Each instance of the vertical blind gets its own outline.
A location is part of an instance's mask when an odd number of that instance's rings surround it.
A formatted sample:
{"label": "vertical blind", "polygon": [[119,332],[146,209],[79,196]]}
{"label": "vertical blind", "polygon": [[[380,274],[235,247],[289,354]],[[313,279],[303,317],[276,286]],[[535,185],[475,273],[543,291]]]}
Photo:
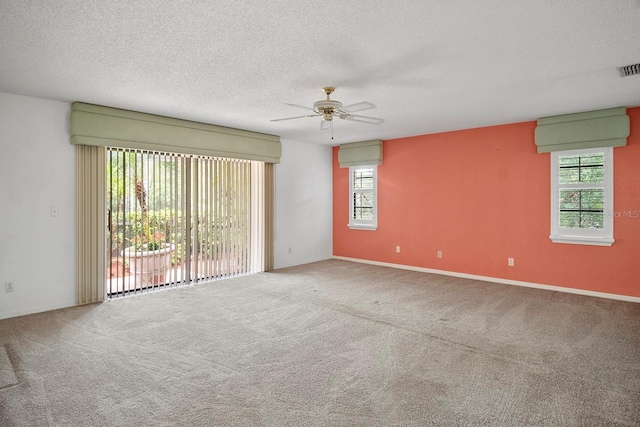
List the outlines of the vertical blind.
{"label": "vertical blind", "polygon": [[199,157],[194,159],[194,190],[192,194],[196,215],[194,219],[197,225],[192,236],[196,242],[192,256],[199,261],[195,264],[194,274],[196,280],[249,273],[250,269],[250,219],[251,183],[250,179],[251,163],[244,160]]}
{"label": "vertical blind", "polygon": [[261,231],[264,235],[263,255],[264,259],[264,265],[261,271],[269,271],[274,269],[274,249],[275,231],[274,227],[275,219],[275,197],[274,193],[275,187],[275,165],[272,163],[264,163],[264,173],[260,176],[264,178],[261,184],[263,189],[265,202],[263,211],[264,219],[264,230]]}
{"label": "vertical blind", "polygon": [[85,304],[98,302],[104,300],[105,288],[105,234],[104,230],[105,218],[105,147],[76,146],[76,158],[77,228],[76,232],[77,238],[76,266],[77,270],[77,294],[78,304]]}
{"label": "vertical blind", "polygon": [[164,287],[249,273],[251,269],[251,161],[138,150],[111,148],[107,152],[109,263],[107,294],[113,296],[142,292],[158,287]]}

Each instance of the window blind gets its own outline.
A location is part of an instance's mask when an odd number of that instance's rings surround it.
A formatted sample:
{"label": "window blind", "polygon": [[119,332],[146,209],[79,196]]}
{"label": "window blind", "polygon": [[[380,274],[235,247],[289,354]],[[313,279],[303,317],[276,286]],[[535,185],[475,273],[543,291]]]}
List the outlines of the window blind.
{"label": "window blind", "polygon": [[79,305],[100,302],[104,300],[105,292],[105,270],[106,266],[105,241],[105,155],[106,151],[105,147],[76,146],[77,228],[76,234],[77,242],[76,256],[77,278],[77,301]]}

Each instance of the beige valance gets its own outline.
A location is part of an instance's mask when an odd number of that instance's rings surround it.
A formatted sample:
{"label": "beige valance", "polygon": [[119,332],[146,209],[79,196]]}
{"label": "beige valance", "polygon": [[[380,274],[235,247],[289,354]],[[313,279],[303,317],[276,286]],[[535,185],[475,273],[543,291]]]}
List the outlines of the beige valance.
{"label": "beige valance", "polygon": [[279,136],[265,134],[189,121],[137,112],[77,102],[72,105],[71,120],[71,143],[76,145],[105,146],[200,155],[260,161],[267,163],[279,163],[282,149]]}
{"label": "beige valance", "polygon": [[340,145],[338,153],[338,159],[341,168],[355,166],[381,165],[383,157],[383,142],[380,140],[370,140],[372,141],[367,141],[344,144]]}
{"label": "beige valance", "polygon": [[577,149],[626,146],[630,130],[630,121],[625,107],[618,107],[609,109],[542,118],[538,120],[535,132],[535,141],[538,153]]}

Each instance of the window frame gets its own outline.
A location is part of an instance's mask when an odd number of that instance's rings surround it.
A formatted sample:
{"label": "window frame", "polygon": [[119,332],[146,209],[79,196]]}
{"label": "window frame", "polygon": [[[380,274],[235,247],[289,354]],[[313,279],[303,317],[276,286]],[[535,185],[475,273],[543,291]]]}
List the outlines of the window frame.
{"label": "window frame", "polygon": [[[367,230],[373,231],[377,230],[378,207],[377,204],[377,165],[362,165],[358,166],[349,166],[349,221],[348,225],[349,229]],[[357,219],[353,217],[354,209],[354,193],[360,193],[364,192],[371,193],[373,201],[372,219],[370,220]],[[373,171],[372,175],[373,181],[373,188],[370,190],[354,189],[354,175],[358,170],[367,170],[371,169]]]}
{"label": "window frame", "polygon": [[[611,246],[614,242],[613,231],[613,147],[608,147],[595,148],[557,151],[551,153],[551,232],[549,238],[555,243],[579,244],[586,245]],[[561,189],[602,189],[604,193],[603,208],[603,229],[576,229],[560,227],[560,193]],[[603,153],[603,183],[582,183],[560,184],[560,156],[581,155]]]}

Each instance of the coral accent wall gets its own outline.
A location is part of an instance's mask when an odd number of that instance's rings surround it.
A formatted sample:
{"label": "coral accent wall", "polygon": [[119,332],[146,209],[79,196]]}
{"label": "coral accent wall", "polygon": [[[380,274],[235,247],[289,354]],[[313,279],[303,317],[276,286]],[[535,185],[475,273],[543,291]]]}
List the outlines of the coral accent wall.
{"label": "coral accent wall", "polygon": [[[614,245],[607,247],[552,243],[549,238],[550,230],[550,154],[537,154],[534,139],[535,122],[529,122],[419,136],[385,141],[383,149],[384,164],[378,167],[378,227],[376,231],[352,230],[348,229],[348,168],[340,168],[337,159],[338,147],[333,148],[333,255],[440,270],[636,297],[640,297],[640,108],[627,109],[631,120],[631,132],[627,147],[614,148],[614,213]],[[514,267],[507,266],[507,258],[515,258]],[[439,250],[443,251],[443,259],[436,258]],[[396,245],[401,247],[401,253],[395,253]]]}

